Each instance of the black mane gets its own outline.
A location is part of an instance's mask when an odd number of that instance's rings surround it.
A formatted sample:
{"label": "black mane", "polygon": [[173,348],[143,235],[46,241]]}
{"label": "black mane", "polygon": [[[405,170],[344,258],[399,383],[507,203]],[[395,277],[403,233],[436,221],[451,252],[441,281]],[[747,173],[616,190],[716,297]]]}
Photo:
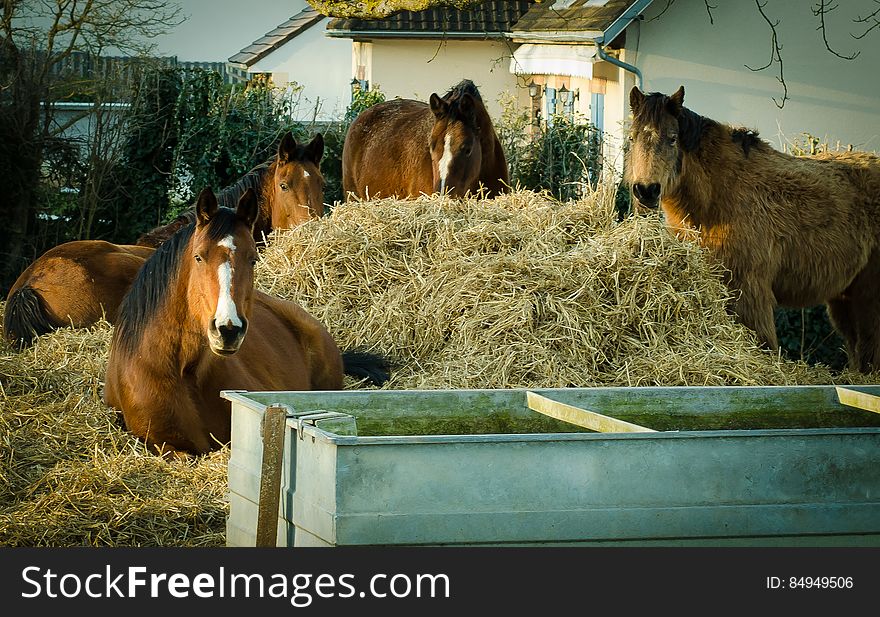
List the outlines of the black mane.
{"label": "black mane", "polygon": [[[162,305],[169,287],[176,278],[180,268],[181,259],[192,238],[195,228],[195,214],[193,210],[193,222],[178,230],[167,240],[161,244],[140,269],[131,287],[120,304],[116,327],[115,341],[131,354],[136,349],[151,318]],[[207,231],[209,238],[219,240],[234,233],[236,224],[240,222],[234,210],[221,206],[212,218]]]}
{"label": "black mane", "polygon": [[[255,237],[268,231],[267,227],[270,225],[269,216],[264,210],[264,198],[262,194],[263,180],[271,165],[271,160],[254,167],[234,184],[223,189],[216,195],[219,206],[235,209],[240,198],[249,188],[253,189],[260,205],[258,220],[255,226]],[[180,214],[172,221],[143,233],[138,237],[136,244],[141,246],[158,247],[169,238],[178,230],[187,225],[194,223],[196,218],[194,203],[190,208]]]}
{"label": "black mane", "polygon": [[751,148],[759,149],[764,143],[757,130],[748,129],[744,127],[738,127],[731,130],[731,140],[742,148],[744,155],[747,159]]}
{"label": "black mane", "polygon": [[481,96],[475,84],[470,79],[464,79],[454,86],[442,97],[450,102],[461,98],[465,94],[470,94],[475,99],[482,102]]}
{"label": "black mane", "polygon": [[[683,106],[678,115],[678,138],[683,150],[687,152],[691,152],[697,149],[704,135],[712,128],[719,126],[718,122],[698,114]],[[674,105],[668,96],[657,92],[646,95],[634,117],[635,124],[661,125],[664,114],[670,114]]]}
{"label": "black mane", "polygon": [[262,186],[263,180],[271,164],[271,161],[256,166],[239,179],[236,183],[223,189],[216,195],[219,206],[229,208],[234,210],[237,206],[238,201],[248,188],[252,188],[257,196],[258,200],[262,202]]}

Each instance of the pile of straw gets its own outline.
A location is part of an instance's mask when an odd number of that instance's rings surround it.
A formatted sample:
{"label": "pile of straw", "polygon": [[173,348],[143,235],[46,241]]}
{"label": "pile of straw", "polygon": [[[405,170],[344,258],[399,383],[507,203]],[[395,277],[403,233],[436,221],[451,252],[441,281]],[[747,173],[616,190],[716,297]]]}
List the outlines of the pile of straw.
{"label": "pile of straw", "polygon": [[[729,297],[719,270],[695,243],[674,240],[657,219],[637,218],[616,223],[608,195],[563,205],[539,194],[521,192],[490,201],[455,201],[426,198],[405,202],[388,200],[339,206],[331,216],[276,235],[258,265],[258,285],[267,292],[298,301],[328,326],[343,348],[364,347],[395,358],[399,363],[387,388],[481,388],[608,385],[789,384],[871,382],[871,376],[831,375],[827,370],[782,360],[758,347],[753,333],[735,323],[725,310]],[[103,322],[92,329],[63,329],[40,338],[35,346],[21,352],[0,341],[0,545],[168,545],[209,546],[225,544],[228,449],[190,460],[163,460],[146,452],[143,445],[122,428],[115,412],[100,401],[112,327]],[[367,387],[350,379],[346,387]]]}
{"label": "pile of straw", "polygon": [[40,338],[35,346],[20,352],[4,341],[0,345],[0,546],[224,546],[225,530],[228,450],[190,461],[166,461],[145,451],[143,444],[123,429],[116,413],[100,401],[111,333],[111,326],[104,322],[90,329],[62,329]]}
{"label": "pile of straw", "polygon": [[326,324],[343,347],[362,346],[399,360],[388,389],[686,385],[789,385],[833,382],[829,371],[779,359],[776,354],[759,349],[754,333],[735,322],[727,310],[731,295],[722,282],[722,271],[694,241],[681,242],[672,236],[657,217],[615,221],[612,196],[599,194],[580,202],[560,203],[542,194],[519,192],[490,201],[458,201],[424,197],[406,202],[391,200],[352,203],[337,207],[330,217],[275,235],[258,268],[259,285],[268,293],[297,301]]}

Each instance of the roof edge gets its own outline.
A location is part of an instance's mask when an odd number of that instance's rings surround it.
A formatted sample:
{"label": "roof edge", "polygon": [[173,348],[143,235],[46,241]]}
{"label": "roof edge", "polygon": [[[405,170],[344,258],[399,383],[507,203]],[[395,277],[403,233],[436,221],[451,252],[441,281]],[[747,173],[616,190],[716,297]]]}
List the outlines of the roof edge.
{"label": "roof edge", "polygon": [[[239,68],[247,69],[263,59],[270,54],[288,42],[302,32],[310,28],[327,17],[309,6],[301,11],[298,15],[307,17],[307,22],[291,36],[282,37],[272,45],[261,51],[245,62],[235,61],[232,59],[243,53],[243,49],[227,58],[227,62]],[[309,17],[308,13],[315,13]]]}
{"label": "roof edge", "polygon": [[387,30],[381,31],[338,29],[331,29],[327,28],[324,35],[330,38],[356,38],[365,39],[384,38],[389,39],[393,38],[402,39],[504,39],[508,33],[499,31],[495,32],[468,32],[416,31]]}

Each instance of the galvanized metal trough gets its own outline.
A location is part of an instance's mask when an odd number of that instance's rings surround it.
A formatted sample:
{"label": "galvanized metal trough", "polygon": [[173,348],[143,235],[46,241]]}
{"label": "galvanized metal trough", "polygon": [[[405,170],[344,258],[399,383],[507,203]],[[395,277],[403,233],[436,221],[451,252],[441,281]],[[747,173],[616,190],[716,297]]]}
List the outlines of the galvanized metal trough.
{"label": "galvanized metal trough", "polygon": [[[338,391],[328,392],[223,392],[232,405],[232,441],[229,468],[230,512],[227,523],[228,546],[255,546],[263,460],[262,419],[268,407],[282,406],[286,413],[275,541],[279,546],[564,544],[717,545],[880,545],[880,415],[841,403],[835,386],[783,387],[575,388],[531,391],[552,401],[623,421],[619,426],[647,427],[655,432],[595,432],[532,410],[527,390]],[[880,386],[852,386],[852,390],[880,396]]]}

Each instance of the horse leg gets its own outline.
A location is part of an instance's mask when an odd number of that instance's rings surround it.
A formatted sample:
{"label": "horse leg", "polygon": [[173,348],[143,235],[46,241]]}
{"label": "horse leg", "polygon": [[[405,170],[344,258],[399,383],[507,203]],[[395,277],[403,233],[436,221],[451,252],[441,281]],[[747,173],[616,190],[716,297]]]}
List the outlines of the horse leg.
{"label": "horse leg", "polygon": [[733,289],[740,289],[740,295],[734,306],[734,311],[740,323],[755,331],[758,337],[759,341],[775,352],[778,348],[778,341],[776,333],[774,317],[775,297],[770,286],[758,281],[740,286],[733,284]]}
{"label": "horse leg", "polygon": [[864,373],[880,370],[880,293],[878,293],[876,282],[880,277],[880,252],[874,251],[867,265],[855,278],[847,291],[852,303],[852,313],[855,324],[855,345],[854,353],[850,357],[850,367]]}
{"label": "horse leg", "polygon": [[855,369],[854,361],[856,357],[857,328],[851,299],[846,294],[839,297],[829,300],[826,305],[831,323],[845,341],[850,367]]}

